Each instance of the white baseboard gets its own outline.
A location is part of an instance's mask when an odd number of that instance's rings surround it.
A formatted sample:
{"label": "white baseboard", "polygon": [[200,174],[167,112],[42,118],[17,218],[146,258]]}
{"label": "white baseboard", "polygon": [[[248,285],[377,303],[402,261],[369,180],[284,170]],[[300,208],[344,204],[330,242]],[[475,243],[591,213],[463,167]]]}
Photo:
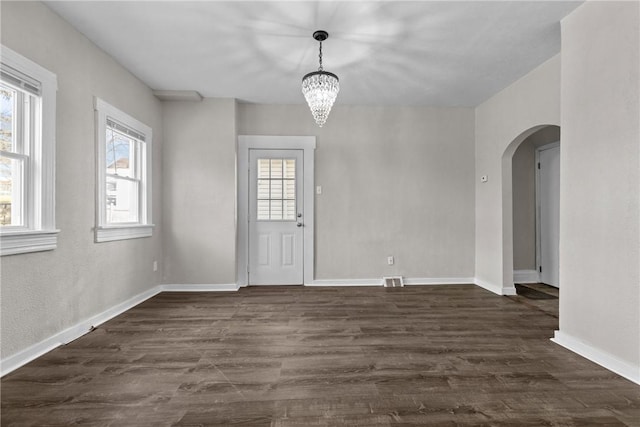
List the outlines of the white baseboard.
{"label": "white baseboard", "polygon": [[314,280],[310,283],[305,283],[305,286],[382,286],[382,278],[377,279],[328,279]]}
{"label": "white baseboard", "polygon": [[540,283],[540,274],[537,270],[533,269],[534,270],[514,270],[513,274],[514,282],[517,283]]}
{"label": "white baseboard", "polygon": [[501,295],[506,296],[513,296],[517,295],[517,292],[515,286],[511,286],[509,287],[502,287],[501,294]]}
{"label": "white baseboard", "polygon": [[[326,279],[316,280],[304,286],[383,286],[382,278],[376,279]],[[436,278],[409,278],[403,277],[403,281],[405,285],[435,285],[458,284],[474,284],[474,279],[471,277],[458,277]]]}
{"label": "white baseboard", "polygon": [[503,286],[499,285],[488,282],[478,278],[474,278],[474,283],[478,286],[483,288],[498,295],[516,295],[516,291],[515,286],[509,286],[511,287]]}
{"label": "white baseboard", "polygon": [[501,295],[502,295],[502,287],[475,277],[474,282],[476,285],[496,294]]}
{"label": "white baseboard", "polygon": [[241,286],[234,284],[166,284],[164,285],[160,285],[161,291],[166,292],[216,292],[233,291],[237,291]]}
{"label": "white baseboard", "polygon": [[151,289],[135,296],[106,310],[56,334],[19,352],[5,358],[0,361],[0,377],[9,373],[31,361],[60,346],[70,342],[89,332],[94,327],[96,327],[118,315],[154,296],[161,291],[157,285]]}
{"label": "white baseboard", "polygon": [[554,336],[551,341],[566,348],[571,351],[631,381],[640,385],[640,366],[636,366],[621,360],[611,354],[596,348],[570,335],[556,329]]}
{"label": "white baseboard", "polygon": [[403,280],[405,285],[439,285],[462,284],[474,284],[474,277],[447,277],[445,278],[404,278]]}

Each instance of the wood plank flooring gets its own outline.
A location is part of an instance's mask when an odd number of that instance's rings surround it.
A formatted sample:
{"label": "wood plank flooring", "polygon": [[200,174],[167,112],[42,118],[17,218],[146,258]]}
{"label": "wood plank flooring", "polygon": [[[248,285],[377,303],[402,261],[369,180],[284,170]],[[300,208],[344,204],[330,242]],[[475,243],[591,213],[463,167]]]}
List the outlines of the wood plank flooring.
{"label": "wood plank flooring", "polygon": [[129,426],[198,426],[202,425],[301,426],[640,426],[640,387],[548,341],[557,327],[557,300],[537,301],[547,307],[531,305],[520,297],[499,297],[473,285],[374,288],[252,287],[233,293],[162,293],[106,323],[85,336],[42,357],[4,377],[1,382],[1,426],[58,425]]}

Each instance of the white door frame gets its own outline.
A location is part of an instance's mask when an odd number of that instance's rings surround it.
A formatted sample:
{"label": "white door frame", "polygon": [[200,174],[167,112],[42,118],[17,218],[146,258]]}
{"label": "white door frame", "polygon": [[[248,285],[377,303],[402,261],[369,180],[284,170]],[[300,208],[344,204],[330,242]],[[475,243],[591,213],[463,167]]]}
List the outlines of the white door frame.
{"label": "white door frame", "polygon": [[552,149],[560,146],[560,141],[551,143],[535,148],[535,204],[536,208],[535,217],[536,247],[536,271],[538,275],[538,282],[541,282],[541,227],[541,208],[540,185],[540,171],[539,167],[540,157],[540,152],[548,149]]}
{"label": "white door frame", "polygon": [[316,136],[280,136],[238,135],[237,173],[237,189],[238,235],[236,260],[237,258],[237,285],[246,287],[249,279],[247,274],[249,257],[248,255],[249,247],[248,241],[249,237],[248,217],[249,193],[249,149],[294,149],[303,150],[304,165],[303,176],[303,193],[304,227],[303,237],[304,241],[303,250],[303,279],[305,285],[312,284],[314,279],[314,232],[315,228],[314,215],[314,157],[316,145]]}

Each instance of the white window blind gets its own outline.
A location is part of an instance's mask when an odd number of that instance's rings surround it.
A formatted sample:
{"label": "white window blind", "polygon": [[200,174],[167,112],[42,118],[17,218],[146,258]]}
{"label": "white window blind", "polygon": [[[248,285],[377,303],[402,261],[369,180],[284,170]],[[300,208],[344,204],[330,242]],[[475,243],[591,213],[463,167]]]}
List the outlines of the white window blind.
{"label": "white window blind", "polygon": [[6,64],[2,63],[0,66],[0,74],[1,80],[22,90],[30,93],[36,96],[40,96],[42,91],[41,83],[38,81],[13,68]]}
{"label": "white window blind", "polygon": [[109,117],[107,117],[107,126],[128,136],[141,141],[145,143],[145,135],[138,132],[130,128],[115,121]]}
{"label": "white window blind", "polygon": [[279,220],[294,221],[296,217],[296,198],[295,191],[296,187],[295,176],[295,159],[258,159],[257,203],[257,220]]}

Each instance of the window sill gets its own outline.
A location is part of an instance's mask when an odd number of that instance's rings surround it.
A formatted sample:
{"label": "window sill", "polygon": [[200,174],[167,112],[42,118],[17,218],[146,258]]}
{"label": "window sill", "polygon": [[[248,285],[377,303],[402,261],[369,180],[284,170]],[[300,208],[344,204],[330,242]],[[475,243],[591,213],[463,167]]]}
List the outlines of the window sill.
{"label": "window sill", "polygon": [[121,240],[134,239],[138,238],[151,237],[153,231],[154,225],[130,225],[126,226],[121,226],[99,227],[95,228],[95,242],[97,243]]}
{"label": "window sill", "polygon": [[54,250],[57,246],[57,235],[60,230],[29,230],[27,231],[17,231],[5,232],[0,234],[0,256],[12,255],[35,252]]}

